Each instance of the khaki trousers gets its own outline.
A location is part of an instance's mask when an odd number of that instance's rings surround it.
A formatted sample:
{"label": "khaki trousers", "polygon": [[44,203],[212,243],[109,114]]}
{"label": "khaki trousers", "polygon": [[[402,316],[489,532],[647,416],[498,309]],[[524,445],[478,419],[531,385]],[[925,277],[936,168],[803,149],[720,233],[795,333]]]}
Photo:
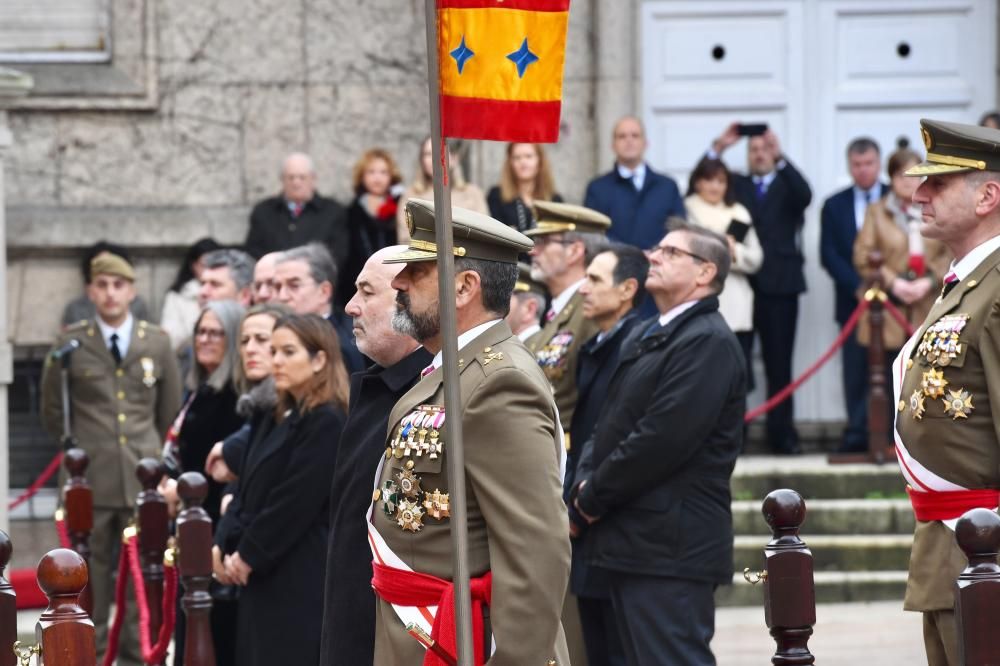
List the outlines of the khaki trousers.
{"label": "khaki trousers", "polygon": [[[92,620],[95,626],[95,638],[97,650],[97,664],[102,663],[107,644],[110,607],[114,600],[115,579],[118,568],[122,532],[133,516],[132,509],[112,509],[95,507],[93,511],[93,528],[90,539],[91,553],[89,565],[89,581],[91,586],[94,607]],[[120,666],[142,666],[138,632],[138,617],[133,586],[129,580],[127,591],[127,610],[121,633],[116,664]]]}
{"label": "khaki trousers", "polygon": [[923,611],[923,634],[928,666],[959,666],[957,630],[954,610]]}

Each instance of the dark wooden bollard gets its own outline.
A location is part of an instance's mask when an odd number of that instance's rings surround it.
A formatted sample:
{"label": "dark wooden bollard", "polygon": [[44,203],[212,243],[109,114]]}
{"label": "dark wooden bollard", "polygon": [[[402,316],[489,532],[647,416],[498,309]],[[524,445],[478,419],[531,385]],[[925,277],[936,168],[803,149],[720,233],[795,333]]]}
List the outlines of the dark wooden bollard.
{"label": "dark wooden bollard", "polygon": [[[89,540],[93,525],[93,500],[92,491],[85,477],[86,471],[89,465],[89,457],[83,449],[75,447],[65,452],[63,463],[69,477],[63,487],[63,501],[65,512],[65,522],[72,549],[80,555],[89,566],[90,556]],[[91,588],[89,582],[80,597],[80,605],[91,617],[93,612],[93,604]]]}
{"label": "dark wooden bollard", "polygon": [[96,655],[94,626],[88,615],[79,605],[79,598],[88,581],[87,564],[79,554],[70,549],[55,549],[43,556],[37,568],[37,578],[39,586],[49,599],[49,606],[41,615],[36,626],[36,639],[41,648],[40,664],[51,666],[96,666]]}
{"label": "dark wooden bollard", "polygon": [[876,463],[885,462],[889,438],[889,424],[887,420],[889,396],[889,389],[886,385],[885,370],[884,326],[883,284],[881,270],[883,263],[883,256],[879,251],[872,251],[868,257],[869,268],[873,277],[869,292],[872,296],[869,311],[870,339],[868,349],[869,378],[868,419],[869,441],[869,454]]}
{"label": "dark wooden bollard", "polygon": [[969,565],[959,576],[956,587],[955,601],[959,654],[959,663],[968,666],[1000,663],[1000,644],[993,633],[996,629],[996,622],[1000,614],[1000,567],[997,563],[997,557],[1000,550],[1000,518],[995,511],[979,508],[966,512],[957,522],[955,532],[957,543],[967,556]]}
{"label": "dark wooden bollard", "polygon": [[186,472],[179,477],[177,489],[184,506],[177,519],[178,569],[184,589],[182,604],[186,618],[186,631],[184,659],[185,666],[215,666],[216,662],[210,623],[212,600],[208,591],[212,578],[212,527],[211,518],[201,506],[207,496],[209,486],[204,476],[196,472]]}
{"label": "dark wooden bollard", "polygon": [[149,613],[149,634],[154,642],[159,633],[162,622],[162,603],[164,579],[163,558],[169,536],[169,519],[167,503],[163,496],[158,492],[157,487],[164,474],[163,469],[159,461],[153,458],[145,458],[140,460],[136,468],[136,475],[143,489],[137,496],[136,505],[138,532],[138,544]]}
{"label": "dark wooden bollard", "polygon": [[812,665],[816,661],[807,646],[816,620],[815,597],[812,554],[798,535],[806,514],[805,502],[797,492],[785,488],[769,492],[762,505],[763,516],[772,530],[773,539],[765,546],[765,574],[760,575],[764,582],[765,604],[765,621],[776,644],[776,651],[771,661],[776,665]]}
{"label": "dark wooden bollard", "polygon": [[10,561],[13,550],[12,542],[6,532],[0,530],[0,649],[0,666],[17,666],[17,658],[11,648],[17,637],[17,624],[16,595],[13,587],[5,577],[4,572]]}

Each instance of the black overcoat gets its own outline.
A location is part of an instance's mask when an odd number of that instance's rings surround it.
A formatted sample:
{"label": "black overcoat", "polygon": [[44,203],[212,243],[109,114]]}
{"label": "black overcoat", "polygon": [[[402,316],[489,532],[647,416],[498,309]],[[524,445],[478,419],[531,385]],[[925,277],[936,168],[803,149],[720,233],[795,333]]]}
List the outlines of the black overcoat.
{"label": "black overcoat", "polygon": [[271,428],[265,423],[254,428],[255,438],[247,450],[239,473],[239,489],[215,538],[227,553],[237,551],[253,570],[239,597],[237,661],[241,666],[273,666],[277,664],[315,664],[318,660],[324,585],[324,564],[328,538],[329,492],[345,415],[328,403],[301,414],[294,412]]}
{"label": "black overcoat", "polygon": [[609,386],[608,396],[592,439],[587,443],[578,468],[578,478],[587,482],[577,496],[583,512],[600,519],[589,527],[586,558],[591,565],[638,575],[663,576],[724,584],[732,581],[733,549],[730,479],[742,442],[747,367],[739,344],[718,311],[718,299],[709,296],[655,331],[650,331],[651,319],[637,326],[623,345],[618,366]]}

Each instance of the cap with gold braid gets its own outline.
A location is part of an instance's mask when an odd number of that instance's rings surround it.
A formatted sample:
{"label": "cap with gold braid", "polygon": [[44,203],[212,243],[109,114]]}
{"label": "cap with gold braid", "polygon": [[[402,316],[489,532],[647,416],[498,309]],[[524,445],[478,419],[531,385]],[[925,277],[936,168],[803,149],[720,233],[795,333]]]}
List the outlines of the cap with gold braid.
{"label": "cap with gold braid", "polygon": [[529,264],[518,263],[519,273],[518,278],[515,284],[514,293],[522,293],[533,292],[547,297],[547,289],[545,285],[531,278],[531,268]]}
{"label": "cap with gold braid", "polygon": [[920,121],[922,138],[927,151],[927,156],[925,161],[907,170],[904,175],[913,176],[924,176],[977,170],[1000,171],[1000,130],[971,125],[941,121],[923,119]]}
{"label": "cap with gold braid", "polygon": [[612,222],[608,216],[594,210],[581,206],[569,204],[543,201],[535,201],[534,208],[536,227],[525,231],[526,235],[533,236],[570,232],[606,234]]}
{"label": "cap with gold braid", "polygon": [[123,258],[118,255],[106,251],[100,253],[93,258],[90,265],[90,273],[92,277],[101,274],[117,276],[128,280],[134,282],[135,276],[133,267]]}
{"label": "cap with gold braid", "polygon": [[[516,264],[520,253],[527,253],[533,246],[531,239],[491,217],[472,211],[455,207],[452,211],[454,256]],[[421,261],[434,261],[437,257],[437,246],[435,240],[434,202],[418,199],[409,199],[406,204],[405,214],[411,239],[407,250],[385,259],[383,263],[405,263]]]}

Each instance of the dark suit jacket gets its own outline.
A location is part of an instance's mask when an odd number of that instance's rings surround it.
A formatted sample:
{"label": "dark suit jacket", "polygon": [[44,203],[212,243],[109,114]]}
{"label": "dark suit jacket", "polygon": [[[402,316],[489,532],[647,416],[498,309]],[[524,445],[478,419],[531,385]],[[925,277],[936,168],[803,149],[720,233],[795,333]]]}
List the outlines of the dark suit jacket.
{"label": "dark suit jacket", "polygon": [[345,424],[335,472],[330,485],[330,535],[326,557],[326,576],[320,658],[320,666],[338,666],[342,664],[371,665],[374,657],[375,596],[371,587],[372,557],[368,544],[364,515],[370,501],[376,468],[385,448],[385,437],[389,414],[396,403],[418,380],[421,370],[431,363],[433,356],[422,347],[394,365],[384,369],[376,365],[351,376],[351,402],[348,419]]}
{"label": "dark suit jacket", "polygon": [[[519,197],[509,202],[504,202],[501,197],[500,186],[494,186],[487,192],[487,203],[491,216],[509,226],[522,232],[534,228],[536,224],[532,208],[524,203]],[[555,192],[550,200],[554,202],[563,202],[563,197]]]}
{"label": "dark suit jacket", "polygon": [[730,506],[730,479],[742,442],[746,384],[746,365],[740,345],[718,312],[718,298],[708,297],[646,337],[651,319],[637,325],[622,347],[619,363],[609,385],[608,396],[597,426],[578,467],[578,478],[588,481],[577,496],[583,512],[601,519],[589,527],[587,561],[592,565],[639,575],[662,576],[724,584],[732,581],[733,533]]}
{"label": "dark suit jacket", "polygon": [[631,179],[622,178],[616,167],[609,172],[592,180],[586,190],[584,205],[607,215],[613,220],[607,234],[608,239],[628,244],[644,249],[657,245],[666,233],[666,222],[669,216],[685,217],[684,203],[676,183],[672,178],[657,172],[647,165],[642,190],[637,192]]}
{"label": "dark suit jacket", "polygon": [[[856,292],[862,281],[853,263],[853,253],[855,240],[858,232],[854,208],[854,194],[852,185],[830,196],[824,203],[821,214],[820,256],[822,265],[834,280],[836,298],[835,309],[835,319],[841,324],[845,323],[857,305]],[[888,185],[883,183],[882,188],[883,193],[888,191]]]}
{"label": "dark suit jacket", "polygon": [[304,415],[294,412],[276,426],[255,428],[262,436],[250,446],[237,473],[240,479],[238,495],[230,506],[215,539],[228,552],[237,551],[253,569],[247,586],[241,590],[238,630],[237,661],[241,666],[264,666],[279,663],[317,663],[323,599],[324,558],[328,541],[329,491],[345,416],[331,404],[317,406]]}
{"label": "dark suit jacket", "polygon": [[811,201],[812,193],[810,187],[804,178],[792,164],[786,160],[786,166],[776,171],[776,175],[762,200],[757,198],[755,185],[749,175],[736,174],[733,181],[737,200],[750,211],[755,229],[764,253],[763,263],[759,271],[749,278],[756,294],[787,295],[799,294],[807,290],[803,270],[804,259],[801,247],[800,233],[804,223],[804,213]]}
{"label": "dark suit jacket", "polygon": [[257,204],[251,212],[248,232],[245,242],[246,250],[256,258],[270,252],[282,251],[314,241],[322,242],[328,247],[339,268],[343,270],[349,254],[349,241],[345,209],[335,201],[316,194],[304,207],[298,218],[293,218],[286,201],[282,196],[267,198]]}

